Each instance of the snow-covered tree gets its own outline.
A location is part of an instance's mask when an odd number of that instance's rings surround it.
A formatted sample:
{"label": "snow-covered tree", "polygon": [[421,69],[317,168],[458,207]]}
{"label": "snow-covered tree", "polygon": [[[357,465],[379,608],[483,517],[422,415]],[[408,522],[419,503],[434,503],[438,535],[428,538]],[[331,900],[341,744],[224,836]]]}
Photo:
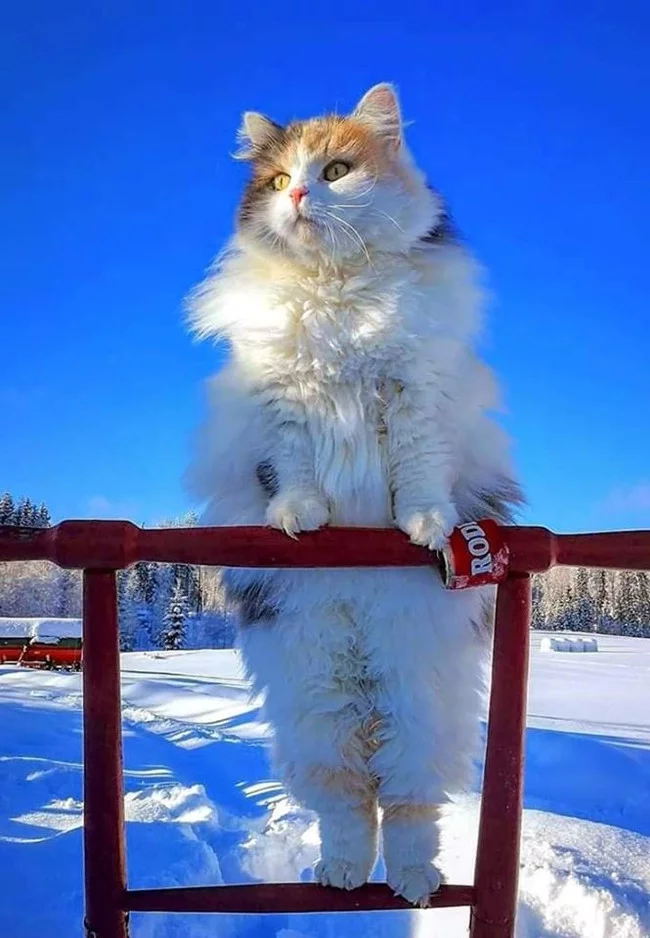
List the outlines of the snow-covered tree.
{"label": "snow-covered tree", "polygon": [[148,613],[146,608],[139,600],[137,594],[137,585],[133,568],[118,572],[118,614],[120,645],[120,650],[126,652],[149,647],[148,620]]}
{"label": "snow-covered tree", "polygon": [[184,643],[187,615],[188,617],[187,600],[181,584],[177,579],[173,586],[167,609],[164,616],[162,629],[160,634],[162,647],[169,650],[176,650],[181,648]]}
{"label": "snow-covered tree", "polygon": [[51,526],[51,518],[49,510],[45,504],[46,503],[41,503],[35,511],[34,522],[35,526],[46,528]]}
{"label": "snow-covered tree", "polygon": [[80,607],[80,594],[81,586],[79,573],[76,571],[65,569],[58,572],[56,588],[56,606],[55,615],[61,617],[74,617],[79,615]]}
{"label": "snow-covered tree", "polygon": [[0,493],[0,525],[9,525],[15,523],[13,519],[14,519],[15,506],[13,497],[9,492]]}

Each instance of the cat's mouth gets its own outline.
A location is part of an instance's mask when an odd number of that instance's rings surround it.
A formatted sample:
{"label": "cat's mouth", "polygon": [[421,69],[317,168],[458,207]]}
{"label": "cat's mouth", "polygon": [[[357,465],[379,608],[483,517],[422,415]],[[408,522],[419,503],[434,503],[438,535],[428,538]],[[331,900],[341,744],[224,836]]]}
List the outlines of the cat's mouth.
{"label": "cat's mouth", "polygon": [[293,225],[294,231],[304,234],[312,233],[321,227],[320,223],[315,217],[298,212],[293,220]]}
{"label": "cat's mouth", "polygon": [[301,210],[297,210],[293,220],[295,225],[303,224],[312,225],[316,224],[316,219],[311,215],[307,214]]}

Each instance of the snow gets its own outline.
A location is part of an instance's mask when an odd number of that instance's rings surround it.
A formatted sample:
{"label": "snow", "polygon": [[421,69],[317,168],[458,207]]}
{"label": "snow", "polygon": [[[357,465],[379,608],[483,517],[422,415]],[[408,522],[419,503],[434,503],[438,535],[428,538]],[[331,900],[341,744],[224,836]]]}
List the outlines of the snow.
{"label": "snow", "polygon": [[61,638],[82,638],[82,620],[78,618],[4,618],[0,617],[0,637],[7,638],[23,638],[27,637],[38,641],[51,643]]}
{"label": "snow", "polygon": [[[518,938],[647,938],[650,934],[650,712],[650,640],[601,636],[599,655],[551,655],[541,652],[542,633],[534,633],[527,742],[527,767]],[[261,720],[258,700],[251,700],[237,653],[231,651],[139,652],[123,656],[124,732],[129,885],[143,887],[308,879],[319,841],[313,816],[291,803],[268,767],[269,728]],[[81,936],[81,696],[79,675],[0,667],[0,867],[2,932],[15,938],[35,938],[44,934]],[[132,916],[131,938],[206,938],[217,933],[226,938],[366,938],[422,938],[431,933],[452,938],[467,934],[466,910],[307,916]],[[475,794],[452,803],[445,813],[442,864],[449,881],[471,882],[478,807]]]}

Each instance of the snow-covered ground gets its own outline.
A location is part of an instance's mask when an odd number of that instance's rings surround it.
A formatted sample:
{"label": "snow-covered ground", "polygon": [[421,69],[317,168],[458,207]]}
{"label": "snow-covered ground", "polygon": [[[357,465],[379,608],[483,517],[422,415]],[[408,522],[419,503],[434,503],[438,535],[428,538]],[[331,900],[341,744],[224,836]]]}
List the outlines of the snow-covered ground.
{"label": "snow-covered ground", "polygon": [[[539,632],[533,636],[519,935],[523,938],[649,938],[650,929],[650,640],[599,636],[598,655],[541,654]],[[318,846],[313,817],[290,803],[268,767],[268,728],[260,721],[259,702],[250,700],[236,654],[227,650],[129,654],[123,656],[124,728],[128,831],[129,884],[135,887],[308,879]],[[18,938],[81,935],[81,742],[80,675],[0,667],[0,934]],[[466,934],[467,911],[306,916],[240,917],[135,915],[132,922],[132,938],[206,938],[210,935],[270,938],[422,937],[432,934],[452,938]],[[477,811],[476,797],[467,797],[450,806],[445,821],[444,869],[450,881],[471,882]]]}
{"label": "snow-covered ground", "polygon": [[0,617],[0,637],[13,638],[21,638],[28,637],[43,641],[62,638],[81,638],[82,630],[82,620],[78,618],[29,617],[25,618],[7,617]]}

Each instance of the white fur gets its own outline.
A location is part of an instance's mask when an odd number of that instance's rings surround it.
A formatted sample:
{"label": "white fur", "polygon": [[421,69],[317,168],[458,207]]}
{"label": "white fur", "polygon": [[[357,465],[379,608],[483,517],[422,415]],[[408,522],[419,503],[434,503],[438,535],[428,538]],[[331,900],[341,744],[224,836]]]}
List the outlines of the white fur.
{"label": "white fur", "polygon": [[[325,238],[308,258],[274,254],[248,238],[236,238],[222,263],[194,299],[194,324],[200,334],[228,338],[231,360],[212,383],[210,413],[193,474],[196,493],[209,501],[204,521],[209,524],[272,524],[292,534],[327,523],[402,527],[417,543],[438,547],[457,519],[455,494],[465,488],[489,491],[511,474],[505,438],[486,412],[497,404],[495,382],[471,349],[480,321],[481,298],[473,262],[460,246],[415,243],[413,231],[420,233],[422,204],[404,194],[398,207],[406,238],[390,251],[384,227],[373,235],[374,216],[357,217],[365,248],[333,263]],[[466,784],[471,774],[487,648],[474,625],[481,617],[485,591],[446,592],[433,569],[297,570],[267,572],[281,611],[277,618],[242,627],[240,644],[257,689],[266,691],[267,712],[276,732],[276,756],[291,792],[320,815],[322,857],[316,873],[321,882],[349,889],[367,880],[376,856],[377,806],[433,806]],[[429,820],[395,822],[384,830],[388,882],[410,900],[423,905],[440,880],[431,864],[438,847],[434,816]],[[269,459],[276,469],[280,489],[270,502],[255,478],[255,467]]]}

